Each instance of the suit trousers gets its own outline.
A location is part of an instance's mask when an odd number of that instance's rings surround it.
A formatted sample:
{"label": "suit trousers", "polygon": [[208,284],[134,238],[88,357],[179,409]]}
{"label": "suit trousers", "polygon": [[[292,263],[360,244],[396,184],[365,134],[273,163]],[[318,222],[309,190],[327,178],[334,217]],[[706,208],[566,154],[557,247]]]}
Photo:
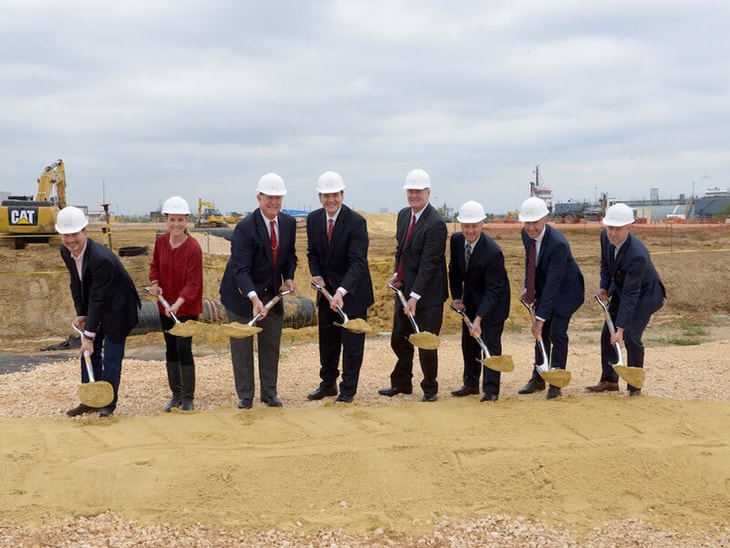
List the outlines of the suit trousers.
{"label": "suit trousers", "polygon": [[[630,366],[643,368],[644,362],[644,348],[642,340],[643,333],[650,320],[651,315],[646,316],[634,317],[629,328],[625,329],[624,334],[624,343],[626,351],[625,364]],[[604,324],[601,336],[601,360],[602,368],[601,381],[618,382],[619,378],[611,363],[615,363],[618,358],[615,350],[615,346],[610,344],[610,333],[607,325]],[[635,389],[635,387],[628,385],[630,390]],[[612,318],[616,316],[612,313]]]}
{"label": "suit trousers", "polygon": [[[407,338],[415,332],[409,320],[405,314],[400,300],[396,297],[393,326],[391,337],[391,347],[397,358],[396,364],[390,376],[392,387],[403,388],[412,387],[414,348]],[[438,350],[425,350],[419,348],[418,353],[423,375],[421,387],[425,395],[435,395],[438,391],[437,375],[438,371]],[[443,319],[443,304],[422,307],[417,306],[415,319],[420,331],[427,331],[437,335],[439,334]]]}
{"label": "suit trousers", "polygon": [[[278,368],[281,336],[283,325],[283,311],[277,310],[278,305],[270,310],[265,318],[256,323],[263,330],[256,335],[258,350],[259,374],[262,399],[277,395]],[[230,338],[230,343],[235,387],[238,398],[245,403],[252,404],[255,390],[254,367],[254,347],[253,336],[244,338]],[[229,322],[247,323],[251,318],[241,317],[226,307]]]}
{"label": "suit trousers", "polygon": [[[342,319],[337,313],[329,308],[328,303],[325,299],[320,299],[320,304],[318,308],[318,322],[321,386],[326,387],[335,385],[339,375],[338,367],[341,353],[342,351],[342,380],[339,386],[339,394],[346,396],[354,397],[357,391],[360,371],[363,360],[365,337],[365,333],[353,333],[342,327],[334,325],[335,322],[341,323]],[[364,311],[356,314],[348,315],[349,319],[360,318],[365,319],[366,315]]]}
{"label": "suit trousers", "polygon": [[[549,358],[549,363],[551,368],[562,369],[566,369],[569,342],[568,329],[571,316],[564,316],[554,313],[551,317],[544,322],[542,330],[542,337],[546,352]],[[535,347],[535,363],[542,363],[542,354],[537,341]],[[535,368],[533,371],[533,379],[537,380],[541,378]]]}
{"label": "suit trousers", "polygon": [[[475,338],[470,335],[467,327],[462,321],[462,336],[461,340],[464,365],[463,385],[474,387],[478,387],[480,374],[483,369],[483,376],[482,387],[485,395],[499,395],[501,377],[501,373],[488,368],[481,363],[482,357],[481,348]],[[482,338],[491,356],[499,356],[502,352],[501,338],[504,323],[495,324],[482,323]]]}
{"label": "suit trousers", "polygon": [[[112,386],[114,395],[113,401],[104,408],[113,412],[116,408],[118,400],[118,392],[120,384],[122,365],[125,350],[126,338],[119,342],[114,341],[100,329],[96,334],[94,345],[94,352],[90,358],[95,381],[106,381]],[[82,357],[81,362],[81,373],[82,383],[86,383],[90,381]]]}

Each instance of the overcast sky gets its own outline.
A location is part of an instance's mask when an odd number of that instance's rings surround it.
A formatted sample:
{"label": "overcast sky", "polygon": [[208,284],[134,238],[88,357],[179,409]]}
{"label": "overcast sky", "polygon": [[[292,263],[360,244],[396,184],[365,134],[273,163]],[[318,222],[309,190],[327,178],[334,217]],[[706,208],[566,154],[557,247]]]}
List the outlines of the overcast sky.
{"label": "overcast sky", "polygon": [[407,171],[420,166],[432,176],[432,204],[455,207],[473,198],[495,214],[516,208],[528,194],[538,164],[542,184],[553,188],[556,201],[592,200],[603,192],[620,199],[648,197],[653,187],[665,198],[730,185],[730,3],[726,0],[504,0],[247,1],[243,0],[0,0],[0,191],[31,195],[43,167],[62,157],[66,165],[69,203],[96,209],[105,198],[117,213],[143,214],[156,209],[168,196],[179,194],[196,207],[198,197],[212,201],[224,212],[253,210],[257,178],[269,171],[280,173],[289,189],[283,207],[305,209],[320,207],[315,189],[318,176],[326,170],[337,170],[346,181],[345,202],[365,212],[396,211],[406,204],[403,182]]}

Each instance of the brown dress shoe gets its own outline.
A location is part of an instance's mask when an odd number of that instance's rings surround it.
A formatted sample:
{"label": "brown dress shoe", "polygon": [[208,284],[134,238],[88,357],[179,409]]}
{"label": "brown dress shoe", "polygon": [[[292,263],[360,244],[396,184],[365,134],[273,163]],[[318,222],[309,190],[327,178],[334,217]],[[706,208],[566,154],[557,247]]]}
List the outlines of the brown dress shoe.
{"label": "brown dress shoe", "polygon": [[587,386],[586,389],[587,391],[597,393],[602,392],[617,391],[619,390],[619,386],[617,382],[602,381],[597,384],[592,386]]}

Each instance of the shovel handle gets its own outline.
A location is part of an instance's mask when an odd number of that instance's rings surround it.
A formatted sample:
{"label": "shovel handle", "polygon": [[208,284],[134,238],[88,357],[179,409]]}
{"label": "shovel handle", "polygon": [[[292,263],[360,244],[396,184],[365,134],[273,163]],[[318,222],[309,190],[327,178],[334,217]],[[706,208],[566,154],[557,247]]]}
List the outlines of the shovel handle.
{"label": "shovel handle", "polygon": [[[399,288],[397,288],[388,282],[387,287],[396,292],[401,303],[404,309],[408,308],[407,307],[407,302],[403,293]],[[418,326],[414,318],[410,315],[406,314],[410,321],[415,332],[416,333],[420,333]]]}
{"label": "shovel handle", "polygon": [[[332,303],[333,299],[332,295],[326,290],[326,288],[318,284],[313,280],[311,280],[310,283],[312,286],[314,288],[325,296],[330,303]],[[335,307],[338,314],[339,314],[343,322],[344,323],[348,323],[349,319],[343,309],[339,305]]]}
{"label": "shovel handle", "polygon": [[[457,308],[453,304],[450,304],[450,308],[461,316],[469,330],[473,329],[473,323],[469,319],[465,311]],[[482,350],[486,359],[492,358],[482,338],[480,336],[475,338],[476,342],[478,343]]]}
{"label": "shovel handle", "polygon": [[[543,359],[543,364],[535,364],[535,368],[539,371],[545,371],[549,370],[549,360],[542,338],[542,337],[539,333],[536,339],[539,346]],[[522,299],[519,300],[525,307],[528,311],[530,316],[531,322],[534,322],[535,318],[535,312],[533,304],[528,304]]]}
{"label": "shovel handle", "polygon": [[[269,301],[265,304],[265,308],[267,311],[269,310],[286,295],[290,293],[289,289],[279,293],[275,296]],[[260,318],[262,313],[257,313],[248,323],[249,326],[253,327]]]}
{"label": "shovel handle", "polygon": [[[170,308],[170,306],[167,300],[161,294],[157,297],[159,301],[165,308]],[[180,323],[175,314],[171,312],[170,311],[170,316],[173,320],[175,324],[176,324]],[[150,287],[146,287],[144,288],[147,293],[150,293],[149,288]]]}
{"label": "shovel handle", "polygon": [[[603,310],[606,324],[611,335],[615,337],[616,331],[615,326],[609,312],[608,305],[601,300],[600,296],[596,293],[594,296],[596,300]],[[620,345],[617,341],[614,345],[618,358],[618,363],[614,365],[623,365],[623,359]]]}
{"label": "shovel handle", "polygon": [[[95,382],[95,379],[92,366],[89,359],[91,354],[87,351],[85,351],[82,356],[82,360],[83,364],[86,369],[90,382]],[[82,339],[84,337],[83,332],[73,323],[71,323],[73,330],[77,332]]]}

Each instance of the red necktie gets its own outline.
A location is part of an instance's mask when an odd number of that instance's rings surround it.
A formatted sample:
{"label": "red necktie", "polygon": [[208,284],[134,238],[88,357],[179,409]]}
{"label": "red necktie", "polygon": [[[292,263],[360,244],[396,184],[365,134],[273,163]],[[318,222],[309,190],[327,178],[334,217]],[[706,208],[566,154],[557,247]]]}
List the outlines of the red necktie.
{"label": "red necktie", "polygon": [[328,244],[331,243],[332,236],[333,234],[334,225],[334,221],[331,217],[328,222],[327,240]]}
{"label": "red necktie", "polygon": [[271,233],[271,244],[273,256],[273,265],[275,269],[278,257],[279,248],[278,250],[278,243],[276,233],[276,222],[273,220],[270,221]]}
{"label": "red necktie", "polygon": [[397,276],[399,281],[403,281],[403,274],[402,259],[403,251],[410,237],[414,227],[416,223],[416,216],[412,215],[411,219],[412,219],[404,239],[402,248],[401,249],[401,255],[399,261],[397,272]]}
{"label": "red necktie", "polygon": [[535,295],[535,281],[536,259],[536,240],[533,239],[529,249],[527,267],[527,275],[526,290],[524,298],[525,302],[529,304],[534,303]]}

